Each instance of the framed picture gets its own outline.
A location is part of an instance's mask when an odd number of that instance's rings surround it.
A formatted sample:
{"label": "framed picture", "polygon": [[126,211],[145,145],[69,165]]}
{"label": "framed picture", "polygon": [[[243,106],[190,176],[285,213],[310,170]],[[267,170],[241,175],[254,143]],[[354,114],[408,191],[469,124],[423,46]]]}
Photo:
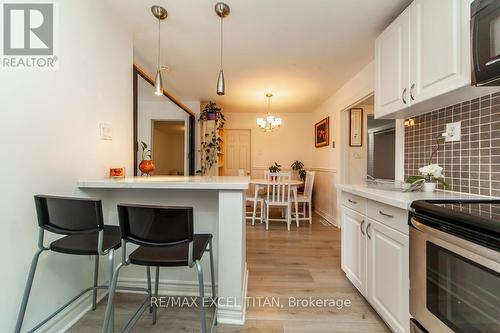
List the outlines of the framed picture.
{"label": "framed picture", "polygon": [[326,118],[315,124],[315,147],[321,147],[328,146],[329,144],[329,117],[326,117]]}
{"label": "framed picture", "polygon": [[349,145],[352,147],[362,147],[363,117],[363,108],[351,108],[350,111],[350,136]]}

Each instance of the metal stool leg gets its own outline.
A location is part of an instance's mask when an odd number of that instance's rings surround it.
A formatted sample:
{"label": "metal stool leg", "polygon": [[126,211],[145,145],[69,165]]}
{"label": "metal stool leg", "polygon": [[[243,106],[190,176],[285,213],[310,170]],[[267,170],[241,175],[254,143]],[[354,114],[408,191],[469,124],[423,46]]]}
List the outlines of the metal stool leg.
{"label": "metal stool leg", "polygon": [[[156,299],[158,299],[158,295],[159,277],[159,267],[156,267],[155,278],[155,295]],[[153,312],[153,325],[156,324],[157,320],[157,306],[155,306]]]}
{"label": "metal stool leg", "polygon": [[120,263],[115,269],[111,279],[110,278],[110,283],[108,295],[108,300],[105,315],[104,321],[102,329],[102,333],[108,333],[115,329],[110,323],[112,323],[114,316],[113,311],[114,313],[114,308],[113,301],[117,283],[118,278],[120,269],[123,267],[123,263]]}
{"label": "metal stool leg", "polygon": [[93,289],[92,309],[93,311],[96,309],[97,303],[97,290],[98,282],[99,262],[99,255],[96,255],[95,258],[94,278]]}
{"label": "metal stool leg", "polygon": [[[150,266],[147,266],[147,281],[149,294],[152,295],[151,280],[151,275]],[[153,311],[151,296],[149,301],[150,303],[149,309],[149,313],[152,313]]]}
{"label": "metal stool leg", "polygon": [[198,273],[199,288],[200,306],[200,313],[201,327],[201,331],[202,333],[206,333],[206,316],[204,304],[204,287],[203,276],[203,272],[201,264],[199,260],[195,262]]}
{"label": "metal stool leg", "polygon": [[25,287],[25,291],[24,292],[22,301],[16,324],[15,333],[19,333],[21,329],[26,310],[29,297],[34,277],[40,254],[46,249],[39,249],[35,254],[33,258]]}
{"label": "metal stool leg", "polygon": [[[212,297],[213,301],[217,302],[217,298],[215,288],[215,278],[213,258],[213,250],[212,239],[210,239],[209,243],[210,249],[209,253],[210,257],[210,265],[211,277]],[[214,311],[215,321],[215,325],[217,325],[217,306]]]}
{"label": "metal stool leg", "polygon": [[[110,289],[111,285],[111,281],[114,277],[114,251],[115,250],[111,249],[108,255],[108,259],[109,281],[110,286],[108,292],[108,306],[109,304],[109,299],[111,299],[111,313],[109,319],[109,332],[114,332],[114,305],[113,301],[114,293],[114,289],[112,295]],[[118,279],[118,273],[116,273],[116,279]],[[116,281],[115,283],[115,289],[116,287]]]}

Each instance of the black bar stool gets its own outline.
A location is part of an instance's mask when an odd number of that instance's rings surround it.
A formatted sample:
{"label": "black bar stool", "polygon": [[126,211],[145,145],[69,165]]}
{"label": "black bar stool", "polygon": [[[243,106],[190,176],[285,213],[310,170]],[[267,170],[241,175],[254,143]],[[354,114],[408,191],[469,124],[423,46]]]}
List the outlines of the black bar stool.
{"label": "black bar stool", "polygon": [[[216,299],[215,293],[212,239],[212,234],[193,234],[193,207],[170,207],[118,204],[119,219],[122,241],[122,261],[115,269],[110,288],[108,302],[102,332],[107,333],[110,320],[113,316],[113,298],[119,274],[121,268],[130,264],[156,267],[155,291],[154,295],[158,298],[159,267],[187,266],[191,267],[196,266],[199,284],[201,332],[207,333],[206,316],[204,302],[204,295],[203,272],[200,260],[205,252],[209,252],[212,288],[212,298]],[[141,310],[131,317],[122,330],[127,331],[134,325],[148,305],[143,303]],[[126,252],[126,244],[129,242],[140,246],[128,256]],[[156,323],[157,306],[153,308],[153,324]],[[216,308],[210,331],[212,332],[216,321]]]}
{"label": "black bar stool", "polygon": [[[32,332],[38,329],[87,292],[93,291],[92,307],[94,311],[96,307],[98,289],[108,289],[108,286],[98,286],[99,256],[108,256],[108,267],[111,278],[114,268],[114,251],[121,246],[119,226],[105,226],[103,222],[102,204],[100,200],[37,195],[35,201],[39,227],[38,250],[33,257],[18,316],[15,331],[17,333],[21,330],[36,269],[39,257],[43,251],[52,251],[72,255],[95,255],[95,265],[93,286],[85,289],[42,321],[28,332]],[[44,235],[45,231],[65,236],[52,242],[48,247],[44,245]],[[151,290],[133,288],[119,288],[122,289],[146,292],[149,299]],[[114,318],[110,319],[110,329],[113,328]]]}

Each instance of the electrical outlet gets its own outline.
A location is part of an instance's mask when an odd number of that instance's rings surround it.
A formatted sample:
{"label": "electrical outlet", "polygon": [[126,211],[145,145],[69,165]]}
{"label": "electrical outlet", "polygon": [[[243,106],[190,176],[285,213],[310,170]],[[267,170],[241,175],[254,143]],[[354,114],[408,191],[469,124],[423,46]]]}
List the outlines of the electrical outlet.
{"label": "electrical outlet", "polygon": [[445,139],[446,142],[460,141],[461,139],[461,122],[453,122],[455,123],[450,123],[446,124],[446,128]]}
{"label": "electrical outlet", "polygon": [[112,140],[113,136],[113,130],[111,126],[111,125],[104,123],[100,123],[99,125],[100,135],[100,139],[103,140]]}

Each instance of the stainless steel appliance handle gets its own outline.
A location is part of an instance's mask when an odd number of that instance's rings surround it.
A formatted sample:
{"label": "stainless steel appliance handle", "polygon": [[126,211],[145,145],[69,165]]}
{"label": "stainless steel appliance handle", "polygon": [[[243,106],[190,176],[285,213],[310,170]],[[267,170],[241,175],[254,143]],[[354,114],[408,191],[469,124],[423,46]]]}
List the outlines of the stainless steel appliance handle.
{"label": "stainless steel appliance handle", "polygon": [[500,58],[496,58],[496,59],[491,60],[486,63],[485,66],[487,66],[485,67],[490,66],[500,61]]}
{"label": "stainless steel appliance handle", "polygon": [[394,216],[383,212],[384,211],[379,210],[379,214],[386,217],[390,218],[394,218]]}
{"label": "stainless steel appliance handle", "polygon": [[360,228],[362,235],[365,235],[365,231],[363,229],[363,225],[365,224],[365,220],[362,220],[361,225],[360,223]]}
{"label": "stainless steel appliance handle", "polygon": [[369,230],[371,226],[371,223],[369,223],[366,229],[366,234],[369,240],[370,238],[371,240],[371,234],[370,236]]}
{"label": "stainless steel appliance handle", "polygon": [[414,217],[411,217],[410,220],[411,225],[417,230],[425,234],[436,238],[446,242],[454,246],[475,254],[482,257],[488,258],[492,260],[498,261],[498,252],[495,251],[472,242],[458,237],[453,235],[428,226],[418,221],[418,219]]}

